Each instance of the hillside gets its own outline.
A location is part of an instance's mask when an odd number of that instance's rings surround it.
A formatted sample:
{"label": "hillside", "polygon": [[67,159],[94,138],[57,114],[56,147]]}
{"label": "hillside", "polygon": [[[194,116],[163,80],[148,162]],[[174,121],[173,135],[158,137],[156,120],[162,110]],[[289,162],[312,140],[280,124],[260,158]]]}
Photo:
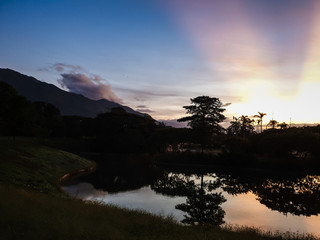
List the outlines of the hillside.
{"label": "hillside", "polygon": [[87,117],[95,117],[97,114],[105,112],[110,112],[111,109],[115,107],[120,107],[125,108],[126,112],[140,115],[145,115],[134,110],[129,107],[113,102],[109,101],[105,99],[95,100],[90,99],[82,95],[68,92],[61,89],[51,84],[46,83],[38,80],[32,77],[24,75],[18,72],[14,71],[10,69],[0,69],[0,81],[6,82],[16,89],[19,94],[25,96],[28,100],[35,101],[40,101],[50,103],[54,105],[60,109],[62,115],[75,115]]}

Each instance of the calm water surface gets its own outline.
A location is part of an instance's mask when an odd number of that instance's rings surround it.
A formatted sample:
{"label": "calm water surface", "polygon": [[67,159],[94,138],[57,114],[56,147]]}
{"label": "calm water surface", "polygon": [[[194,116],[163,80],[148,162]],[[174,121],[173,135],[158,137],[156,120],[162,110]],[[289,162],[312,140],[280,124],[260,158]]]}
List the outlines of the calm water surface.
{"label": "calm water surface", "polygon": [[179,173],[157,168],[141,168],[114,166],[101,170],[63,186],[63,188],[69,195],[86,200],[95,201],[131,209],[138,209],[164,216],[172,216],[177,220],[188,224],[192,223],[231,224],[253,226],[264,230],[283,231],[290,231],[304,233],[312,233],[320,236],[320,186],[320,176],[261,176],[261,174],[224,174],[212,172],[203,174],[197,173]]}

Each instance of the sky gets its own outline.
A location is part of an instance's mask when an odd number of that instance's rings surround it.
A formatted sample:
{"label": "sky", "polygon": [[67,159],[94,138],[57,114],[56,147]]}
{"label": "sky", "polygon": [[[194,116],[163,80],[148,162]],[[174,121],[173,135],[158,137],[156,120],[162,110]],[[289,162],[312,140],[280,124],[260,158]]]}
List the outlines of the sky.
{"label": "sky", "polygon": [[129,106],[134,109],[150,114],[153,118],[173,124],[175,119],[185,116],[185,111],[182,106],[189,105],[192,98],[203,95],[219,98],[226,106],[225,114],[229,119],[243,115],[253,116],[259,112],[267,113],[264,122],[274,119],[280,122],[309,123],[320,123],[320,112],[317,105],[320,101],[320,0],[121,0],[20,0],[0,0],[0,68],[9,68],[34,77],[42,81],[54,84],[62,89],[81,94],[93,99],[105,98]]}

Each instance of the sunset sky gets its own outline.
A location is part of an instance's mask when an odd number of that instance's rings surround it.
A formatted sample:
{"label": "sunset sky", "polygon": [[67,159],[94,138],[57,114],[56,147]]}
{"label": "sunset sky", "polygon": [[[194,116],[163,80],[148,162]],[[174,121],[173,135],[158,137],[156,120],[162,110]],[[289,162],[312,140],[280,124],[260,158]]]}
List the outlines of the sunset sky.
{"label": "sunset sky", "polygon": [[182,106],[190,104],[190,98],[202,95],[220,98],[223,103],[229,104],[225,113],[227,117],[246,115],[251,116],[260,111],[268,114],[263,120],[267,122],[272,118],[282,122],[309,123],[320,122],[320,113],[318,105],[320,101],[320,0],[116,0],[30,1],[0,0],[0,67],[12,69],[46,82],[52,83],[63,89],[82,94],[93,99],[105,98],[147,113],[156,119],[168,120],[183,117],[185,112]]}

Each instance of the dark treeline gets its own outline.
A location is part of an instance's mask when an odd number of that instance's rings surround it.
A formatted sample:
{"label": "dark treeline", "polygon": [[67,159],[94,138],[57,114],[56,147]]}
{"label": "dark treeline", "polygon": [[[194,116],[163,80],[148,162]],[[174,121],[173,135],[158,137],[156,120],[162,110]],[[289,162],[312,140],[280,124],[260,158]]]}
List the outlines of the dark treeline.
{"label": "dark treeline", "polygon": [[3,82],[0,82],[0,134],[11,137],[20,136],[62,136],[64,128],[63,121],[58,108],[50,104],[42,102],[30,102],[24,97],[17,94],[16,90],[9,85]]}
{"label": "dark treeline", "polygon": [[320,125],[316,126],[310,127],[295,127],[284,129],[269,129],[258,134],[254,132],[246,136],[238,135],[224,135],[222,141],[224,144],[225,157],[231,159],[240,165],[250,165],[262,167],[266,167],[276,169],[287,169],[287,170],[300,168],[300,170],[309,169],[318,170],[320,165]]}
{"label": "dark treeline", "polygon": [[55,139],[60,147],[76,152],[119,152],[123,153],[164,152],[169,144],[176,146],[187,139],[189,129],[177,129],[165,126],[164,124],[157,122],[148,115],[142,116],[128,113],[122,108],[113,108],[110,112],[102,113],[94,118],[90,118],[78,116],[61,116],[59,109],[51,104],[40,102],[33,102],[29,101],[24,97],[17,94],[16,90],[4,82],[0,82],[0,135],[15,139],[15,136],[37,137],[44,139]]}
{"label": "dark treeline", "polygon": [[[262,131],[262,118],[265,114],[260,112],[260,134],[254,131],[254,121],[246,116],[234,118],[228,129],[224,130],[219,124],[224,118],[222,104],[219,99],[203,96],[192,99],[192,105],[184,107],[193,115],[182,119],[190,121],[191,128],[172,128],[156,121],[148,115],[143,116],[127,113],[123,108],[113,108],[111,112],[102,113],[94,118],[90,118],[78,116],[62,116],[57,108],[50,104],[42,102],[32,102],[21,96],[8,84],[0,82],[0,135],[12,138],[16,136],[24,136],[40,138],[52,145],[72,152],[127,153],[163,153],[169,150],[176,153],[157,160],[174,161],[212,163],[225,165],[269,167],[274,169],[281,168],[289,169],[303,166],[319,168],[320,164],[318,160],[320,156],[320,125],[312,127],[291,128],[283,127],[277,129],[273,127]],[[212,153],[212,149],[219,150]]]}

